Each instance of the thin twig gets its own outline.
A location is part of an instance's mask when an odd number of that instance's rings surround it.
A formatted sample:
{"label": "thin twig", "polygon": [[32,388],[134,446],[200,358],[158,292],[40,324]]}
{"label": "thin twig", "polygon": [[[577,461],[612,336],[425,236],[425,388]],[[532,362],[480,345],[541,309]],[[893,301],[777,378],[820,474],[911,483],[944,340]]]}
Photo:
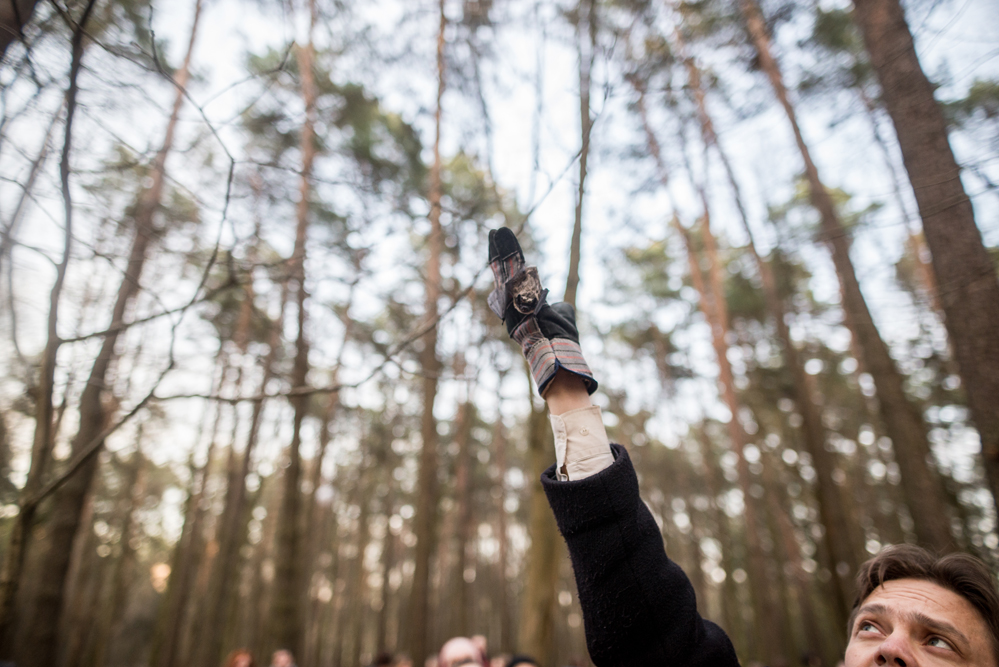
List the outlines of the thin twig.
{"label": "thin twig", "polygon": [[119,333],[134,326],[147,323],[160,318],[181,313],[197,304],[208,301],[227,290],[238,287],[242,284],[233,277],[224,284],[209,291],[199,297],[201,284],[192,298],[184,304],[175,308],[165,310],[127,322],[123,322],[103,330],[82,334],[69,338],[60,339],[60,344],[69,344],[81,342],[91,339]]}

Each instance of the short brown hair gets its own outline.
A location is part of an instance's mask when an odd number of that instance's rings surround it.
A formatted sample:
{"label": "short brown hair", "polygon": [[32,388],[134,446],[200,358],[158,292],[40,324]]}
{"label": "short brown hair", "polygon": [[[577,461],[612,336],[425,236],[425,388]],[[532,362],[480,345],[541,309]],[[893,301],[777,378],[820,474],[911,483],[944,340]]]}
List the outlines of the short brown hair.
{"label": "short brown hair", "polygon": [[231,667],[237,664],[237,660],[242,657],[250,657],[250,667],[255,667],[256,664],[250,651],[246,649],[235,649],[227,657],[225,663],[224,663],[226,667]]}
{"label": "short brown hair", "polygon": [[884,548],[879,554],[862,565],[857,576],[857,594],[848,623],[848,641],[852,633],[858,610],[865,599],[887,580],[912,579],[929,581],[954,592],[969,602],[980,614],[990,632],[994,658],[999,665],[999,594],[996,587],[996,582],[985,563],[973,556],[963,553],[954,553],[938,558],[925,549],[911,545],[895,545]]}

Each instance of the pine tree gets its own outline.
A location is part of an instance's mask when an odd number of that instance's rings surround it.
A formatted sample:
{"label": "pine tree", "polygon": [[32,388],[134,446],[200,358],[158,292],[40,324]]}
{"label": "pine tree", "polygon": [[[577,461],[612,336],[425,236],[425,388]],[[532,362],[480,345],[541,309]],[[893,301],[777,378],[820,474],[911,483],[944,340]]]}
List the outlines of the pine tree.
{"label": "pine tree", "polygon": [[949,143],[947,127],[942,111],[934,96],[934,87],[922,70],[902,7],[898,0],[856,0],[854,13],[881,87],[882,99],[894,125],[905,164],[921,216],[947,326],[974,423],[979,431],[987,476],[993,498],[999,508],[999,401],[999,336],[999,281],[994,260],[990,257],[975,222],[973,206],[961,181],[961,171]]}
{"label": "pine tree", "polygon": [[433,149],[433,161],[429,176],[430,231],[427,240],[427,259],[425,267],[425,304],[423,325],[428,329],[421,339],[422,347],[419,358],[422,374],[422,414],[420,430],[422,443],[417,486],[417,496],[414,531],[417,539],[414,571],[409,610],[409,650],[415,662],[422,661],[428,654],[428,622],[430,591],[430,561],[436,542],[436,522],[438,512],[437,465],[438,432],[434,409],[438,388],[438,376],[441,366],[438,356],[438,300],[441,294],[441,261],[444,249],[444,235],[441,223],[442,201],[442,164],[440,148],[442,109],[442,100],[445,89],[445,34],[447,23],[444,0],[439,1],[439,24],[437,38],[437,90],[435,112],[435,135]]}
{"label": "pine tree", "polygon": [[788,119],[804,162],[811,203],[819,214],[823,240],[828,244],[841,288],[845,319],[854,336],[864,368],[872,377],[876,386],[881,416],[898,455],[907,502],[914,518],[920,543],[942,552],[953,549],[956,543],[950,533],[947,502],[943,486],[932,461],[925,423],[918,409],[905,393],[902,378],[876,326],[861,289],[850,254],[850,239],[804,139],[778,63],[771,53],[770,40],[760,8],[754,0],[740,0],[739,5],[762,70],[768,78],[778,100]]}

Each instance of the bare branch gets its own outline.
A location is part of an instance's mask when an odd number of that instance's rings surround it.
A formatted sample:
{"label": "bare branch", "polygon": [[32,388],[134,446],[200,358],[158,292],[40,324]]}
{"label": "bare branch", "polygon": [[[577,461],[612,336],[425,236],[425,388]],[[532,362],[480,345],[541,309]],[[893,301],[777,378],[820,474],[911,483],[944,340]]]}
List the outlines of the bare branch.
{"label": "bare branch", "polygon": [[150,322],[160,318],[184,312],[197,304],[203,303],[228,290],[241,286],[240,282],[231,276],[226,283],[207,292],[199,297],[200,289],[203,283],[188,302],[175,308],[165,310],[127,322],[122,322],[106,329],[79,335],[72,338],[59,339],[61,344],[70,344],[118,333],[132,327]]}
{"label": "bare branch", "polygon": [[35,494],[20,503],[21,512],[35,507],[60,487],[93,456],[100,450],[107,438],[128,422],[154,398],[156,389],[165,377],[175,366],[175,361],[172,350],[173,345],[171,342],[171,352],[168,365],[161,372],[152,389],[130,410],[113,424],[104,429],[83,448],[77,456],[73,458],[62,472],[54,478],[50,480]]}

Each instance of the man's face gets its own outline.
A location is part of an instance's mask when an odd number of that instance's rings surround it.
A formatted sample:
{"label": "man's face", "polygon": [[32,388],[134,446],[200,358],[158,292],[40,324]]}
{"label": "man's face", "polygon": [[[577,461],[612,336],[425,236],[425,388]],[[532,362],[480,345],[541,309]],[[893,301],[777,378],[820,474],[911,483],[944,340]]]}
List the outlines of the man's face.
{"label": "man's face", "polygon": [[294,663],[292,654],[288,651],[284,650],[279,650],[272,655],[272,663],[273,667],[291,667]]}
{"label": "man's face", "polygon": [[977,610],[961,596],[932,582],[913,579],[900,579],[887,582],[873,591],[862,603],[853,626],[845,656],[845,667],[933,667],[938,665],[969,667],[998,667],[993,656],[989,630]]}

